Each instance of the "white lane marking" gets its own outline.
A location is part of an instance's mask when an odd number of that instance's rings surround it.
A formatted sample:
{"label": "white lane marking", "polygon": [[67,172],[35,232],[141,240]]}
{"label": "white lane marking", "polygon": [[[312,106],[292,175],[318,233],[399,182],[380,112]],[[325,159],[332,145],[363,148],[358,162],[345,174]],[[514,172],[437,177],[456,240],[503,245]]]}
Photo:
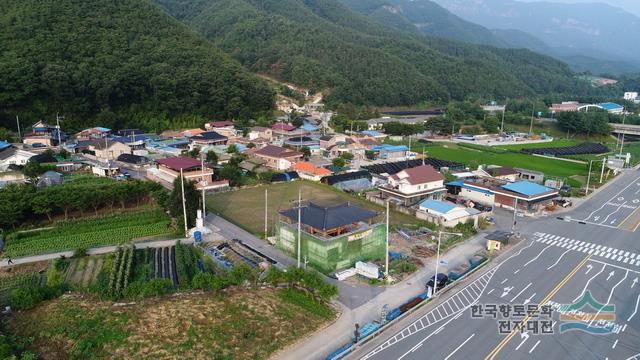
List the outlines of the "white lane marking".
{"label": "white lane marking", "polygon": [[471,335],[462,343],[447,356],[444,360],[447,360],[452,356],[463,346],[475,336],[475,333],[474,333]]}
{"label": "white lane marking", "polygon": [[515,349],[516,351],[528,340],[529,336],[530,335],[526,332],[522,333],[521,332],[521,337],[522,341],[520,343]]}
{"label": "white lane marking", "polygon": [[587,269],[587,272],[586,270],[585,275],[589,273],[592,270],[593,266],[594,265],[588,264],[586,265]]}
{"label": "white lane marking", "polygon": [[611,271],[606,279],[607,281],[611,280],[609,279],[615,275],[615,271]]}
{"label": "white lane marking", "polygon": [[507,281],[509,280],[506,278],[500,283],[503,284]]}
{"label": "white lane marking", "polygon": [[555,263],[547,268],[547,270],[549,270],[557,265],[567,252],[572,251],[568,249],[569,250],[567,250],[560,255],[560,256]]}
{"label": "white lane marking", "polygon": [[516,269],[518,270],[514,271],[514,275],[520,272],[520,269]]}
{"label": "white lane marking", "polygon": [[511,301],[512,302],[525,291],[532,285],[531,281],[528,285],[512,298]]}
{"label": "white lane marking", "polygon": [[638,305],[640,302],[640,294],[639,294],[637,299],[634,311],[629,317],[627,320],[628,321],[630,321],[636,314],[638,309]]}
{"label": "white lane marking", "polygon": [[533,352],[541,341],[542,340],[538,340],[530,350],[529,353],[530,355]]}
{"label": "white lane marking", "polygon": [[605,306],[600,307],[589,323],[589,327],[591,327],[591,326],[595,320],[599,315],[603,308],[610,304],[611,299],[614,292],[617,286],[621,283],[627,278],[629,271],[626,271],[624,277],[617,283],[613,286],[611,290]]}
{"label": "white lane marking", "polygon": [[537,260],[542,254],[546,250],[553,245],[549,245],[544,248],[544,249],[539,252],[537,256],[533,258],[526,263],[524,264],[524,268],[525,267],[531,263]]}
{"label": "white lane marking", "polygon": [[588,288],[589,284],[592,280],[603,272],[606,266],[607,265],[603,265],[602,269],[597,273],[590,278],[588,280],[585,286],[580,295],[575,298],[572,302],[575,302],[584,295],[587,288]]}
{"label": "white lane marking", "polygon": [[612,349],[615,349],[616,346],[619,340],[620,339],[616,339],[612,346]]}
{"label": "white lane marking", "polygon": [[488,291],[487,294],[488,295],[489,295],[496,289],[492,289]]}
{"label": "white lane marking", "polygon": [[610,216],[616,213],[625,205],[626,205],[627,201],[626,201],[620,205],[620,206],[616,208],[617,209],[608,215],[607,214],[606,218],[600,223],[603,224],[607,221]]}

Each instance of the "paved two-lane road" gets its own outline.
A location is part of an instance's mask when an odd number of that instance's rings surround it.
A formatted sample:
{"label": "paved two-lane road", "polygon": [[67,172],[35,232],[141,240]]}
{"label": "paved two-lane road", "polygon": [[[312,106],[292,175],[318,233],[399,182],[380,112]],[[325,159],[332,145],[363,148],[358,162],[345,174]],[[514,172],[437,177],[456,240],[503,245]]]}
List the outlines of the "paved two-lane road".
{"label": "paved two-lane road", "polygon": [[[583,359],[626,359],[640,357],[640,316],[638,308],[640,301],[640,232],[637,227],[638,203],[640,196],[640,173],[635,171],[626,173],[579,208],[561,219],[550,217],[529,223],[521,232],[527,236],[515,252],[475,277],[446,293],[430,305],[406,318],[353,354],[350,358],[373,359],[504,359],[508,358]],[[508,329],[509,321],[524,322],[525,330]],[[538,310],[529,314],[526,310],[540,309],[539,304],[551,313],[541,314]]]}

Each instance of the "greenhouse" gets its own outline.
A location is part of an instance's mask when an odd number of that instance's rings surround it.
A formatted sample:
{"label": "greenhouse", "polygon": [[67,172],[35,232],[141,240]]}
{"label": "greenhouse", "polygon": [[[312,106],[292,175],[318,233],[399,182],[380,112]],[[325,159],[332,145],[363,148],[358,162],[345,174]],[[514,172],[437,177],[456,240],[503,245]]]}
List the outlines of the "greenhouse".
{"label": "greenhouse", "polygon": [[301,207],[286,210],[279,212],[282,216],[277,228],[277,247],[285,251],[293,257],[297,257],[298,213],[299,209],[301,221],[300,246],[301,261],[306,262],[311,266],[322,272],[331,272],[353,266],[358,261],[366,261],[384,258],[385,251],[386,230],[384,223],[375,221],[379,213],[347,203],[330,207],[323,207],[310,203]]}

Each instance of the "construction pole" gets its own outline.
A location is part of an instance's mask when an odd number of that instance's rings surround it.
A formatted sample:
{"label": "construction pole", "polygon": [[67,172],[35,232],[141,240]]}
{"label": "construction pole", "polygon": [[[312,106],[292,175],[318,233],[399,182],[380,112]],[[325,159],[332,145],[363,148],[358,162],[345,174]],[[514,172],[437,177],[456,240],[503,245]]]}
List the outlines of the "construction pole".
{"label": "construction pole", "polygon": [[389,270],[389,202],[387,199],[386,204],[386,233],[385,254],[385,272],[384,276],[386,281],[388,282]]}
{"label": "construction pole", "polygon": [[184,181],[183,170],[181,167],[180,172],[181,180],[182,200],[183,209],[184,221],[185,237],[188,237],[188,227],[187,220],[186,203],[184,185]]}
{"label": "construction pole", "polygon": [[601,173],[600,180],[600,184],[604,183],[603,182],[603,178],[605,166],[606,158],[607,157],[603,158],[602,163]]}
{"label": "construction pole", "polygon": [[530,125],[530,129],[529,134],[532,135],[532,130],[534,118],[535,106],[535,100],[532,106],[532,112]]}
{"label": "construction pole", "polygon": [[300,268],[301,266],[301,191],[299,187],[298,206],[298,224],[297,245],[297,267]]}
{"label": "construction pole", "polygon": [[265,188],[265,199],[264,218],[264,225],[265,241],[268,237],[268,189]]}
{"label": "construction pole", "polygon": [[19,117],[20,116],[16,115],[17,128],[18,134],[18,138],[19,142],[22,142],[21,135],[21,130],[20,126]]}
{"label": "construction pole", "polygon": [[432,297],[436,295],[438,279],[438,268],[440,251],[441,239],[442,231],[438,231],[438,235],[437,254],[435,267],[434,282]]}
{"label": "construction pole", "polygon": [[586,186],[585,195],[588,195],[589,190],[589,186],[591,173],[593,160],[590,160],[589,165],[589,169],[588,173],[587,182]]}

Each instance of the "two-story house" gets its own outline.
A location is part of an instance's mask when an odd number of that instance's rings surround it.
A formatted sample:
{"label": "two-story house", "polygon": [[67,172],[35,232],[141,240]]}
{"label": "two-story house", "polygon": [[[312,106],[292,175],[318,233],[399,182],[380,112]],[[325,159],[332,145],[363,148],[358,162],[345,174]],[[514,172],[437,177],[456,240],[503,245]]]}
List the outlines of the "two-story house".
{"label": "two-story house", "polygon": [[253,155],[264,160],[267,167],[281,171],[289,169],[293,163],[300,161],[303,157],[302,153],[282,147],[272,145],[268,145],[254,152]]}
{"label": "two-story house", "polygon": [[446,191],[444,184],[444,176],[437,171],[430,165],[423,165],[416,167],[403,170],[389,177],[387,184],[380,186],[380,189],[382,197],[406,206],[412,206],[425,199],[440,199]]}

